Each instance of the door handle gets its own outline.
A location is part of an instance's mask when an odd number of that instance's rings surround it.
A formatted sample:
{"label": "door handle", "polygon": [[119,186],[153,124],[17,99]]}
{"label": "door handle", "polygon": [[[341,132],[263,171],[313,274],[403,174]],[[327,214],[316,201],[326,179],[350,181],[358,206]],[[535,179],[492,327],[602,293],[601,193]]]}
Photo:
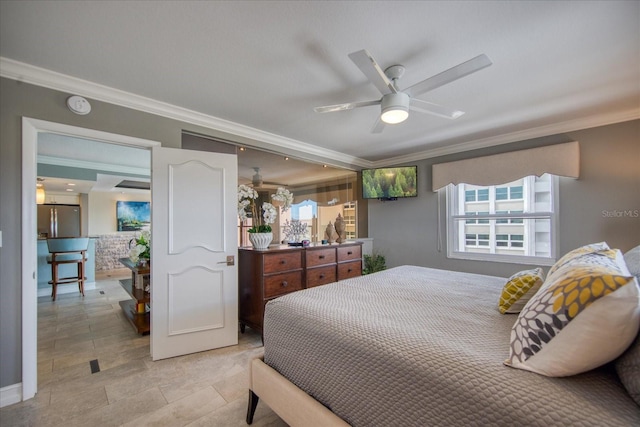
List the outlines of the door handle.
{"label": "door handle", "polygon": [[232,255],[226,257],[226,261],[222,261],[217,263],[218,264],[226,264],[227,266],[231,266],[235,265],[235,257]]}

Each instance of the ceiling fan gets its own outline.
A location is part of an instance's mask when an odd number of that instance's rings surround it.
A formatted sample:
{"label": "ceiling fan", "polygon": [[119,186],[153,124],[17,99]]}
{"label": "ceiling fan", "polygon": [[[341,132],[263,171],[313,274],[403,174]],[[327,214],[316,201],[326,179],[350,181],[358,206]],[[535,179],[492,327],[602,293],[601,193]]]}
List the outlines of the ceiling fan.
{"label": "ceiling fan", "polygon": [[260,173],[260,167],[252,167],[255,173],[252,177],[251,185],[254,189],[259,190],[267,190],[271,189],[275,190],[279,187],[286,187],[286,185],[281,184],[273,182],[265,182],[262,177]]}
{"label": "ceiling fan", "polygon": [[369,52],[364,49],[347,55],[355,64],[376,87],[382,94],[382,98],[377,100],[352,102],[313,108],[315,112],[322,113],[350,110],[356,108],[374,105],[381,105],[381,114],[378,118],[372,130],[373,133],[380,133],[384,128],[385,124],[395,124],[400,123],[407,119],[410,110],[433,115],[450,119],[455,119],[461,116],[464,112],[415,98],[417,96],[430,91],[492,65],[492,61],[484,54],[478,56],[402,90],[398,87],[398,81],[406,71],[403,65],[392,65],[383,71]]}

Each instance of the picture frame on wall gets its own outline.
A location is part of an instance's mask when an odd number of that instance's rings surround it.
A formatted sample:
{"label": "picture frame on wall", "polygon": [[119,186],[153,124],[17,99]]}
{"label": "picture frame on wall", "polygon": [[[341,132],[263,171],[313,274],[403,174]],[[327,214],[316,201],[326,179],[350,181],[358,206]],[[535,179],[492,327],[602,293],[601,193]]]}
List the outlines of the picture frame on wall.
{"label": "picture frame on wall", "polygon": [[116,204],[117,231],[137,231],[150,230],[151,219],[150,218],[150,202],[132,201],[117,201]]}

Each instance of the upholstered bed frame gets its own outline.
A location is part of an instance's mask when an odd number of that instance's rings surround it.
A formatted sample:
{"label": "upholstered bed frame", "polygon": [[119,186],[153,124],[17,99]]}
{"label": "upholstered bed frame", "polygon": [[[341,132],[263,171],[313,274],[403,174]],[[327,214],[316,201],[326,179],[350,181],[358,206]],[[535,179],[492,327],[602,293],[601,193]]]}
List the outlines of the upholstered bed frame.
{"label": "upholstered bed frame", "polygon": [[333,427],[347,427],[347,424],[324,406],[296,386],[264,362],[262,358],[255,358],[250,362],[249,383],[249,401],[246,422],[251,425],[259,398],[261,399],[288,424],[293,427],[300,426]]}

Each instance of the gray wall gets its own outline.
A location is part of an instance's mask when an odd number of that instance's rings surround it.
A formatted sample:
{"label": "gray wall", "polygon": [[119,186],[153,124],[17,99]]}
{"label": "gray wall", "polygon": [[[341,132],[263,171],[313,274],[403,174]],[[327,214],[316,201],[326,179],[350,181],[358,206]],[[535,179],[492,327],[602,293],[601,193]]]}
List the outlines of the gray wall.
{"label": "gray wall", "polygon": [[629,216],[616,217],[613,212],[609,217],[602,212],[640,210],[640,120],[627,122],[474,151],[425,160],[417,162],[419,175],[419,197],[389,202],[369,201],[369,236],[373,238],[374,250],[386,256],[388,267],[409,264],[507,277],[522,269],[523,265],[450,259],[446,258],[445,196],[441,201],[442,235],[442,252],[437,251],[437,222],[438,195],[431,191],[431,165],[438,163],[577,140],[580,144],[581,157],[580,161],[581,171],[579,179],[561,178],[559,188],[560,205],[559,210],[559,254],[563,254],[576,247],[592,242],[605,241],[611,246],[625,251],[640,244],[640,218]]}

